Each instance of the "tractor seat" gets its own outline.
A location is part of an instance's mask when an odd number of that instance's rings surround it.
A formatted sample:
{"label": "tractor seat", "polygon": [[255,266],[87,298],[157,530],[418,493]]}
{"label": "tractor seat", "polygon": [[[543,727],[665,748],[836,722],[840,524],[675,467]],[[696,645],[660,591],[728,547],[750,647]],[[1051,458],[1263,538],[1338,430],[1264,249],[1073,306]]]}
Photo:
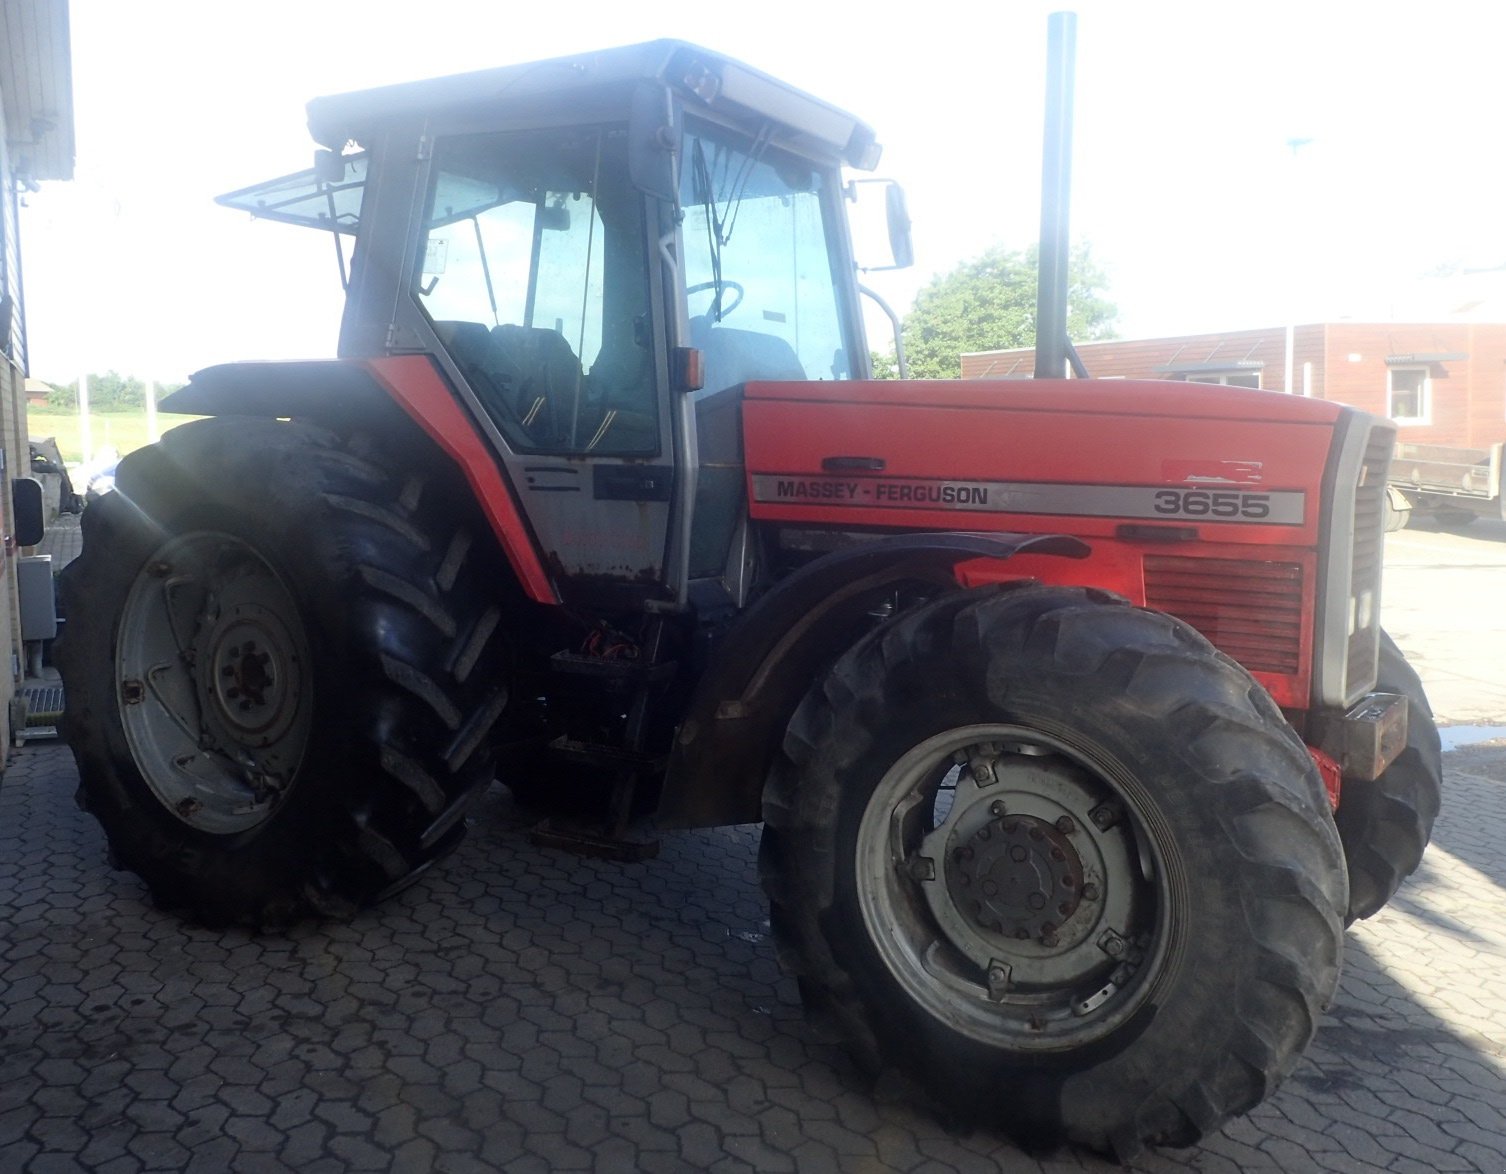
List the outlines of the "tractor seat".
{"label": "tractor seat", "polygon": [[758,380],[781,380],[802,381],[809,378],[796,353],[787,341],[774,335],[713,325],[706,316],[698,316],[690,321],[691,343],[703,352],[705,368],[704,388],[714,391]]}
{"label": "tractor seat", "polygon": [[505,324],[489,329],[482,324],[464,321],[436,321],[434,330],[490,414],[506,432],[529,444],[547,444],[558,440],[568,428],[571,403],[581,380],[581,366],[566,340],[555,330]]}
{"label": "tractor seat", "polygon": [[491,329],[489,370],[506,388],[511,408],[530,436],[537,441],[558,440],[570,424],[571,405],[581,389],[582,372],[579,360],[564,337],[556,330],[503,324]]}

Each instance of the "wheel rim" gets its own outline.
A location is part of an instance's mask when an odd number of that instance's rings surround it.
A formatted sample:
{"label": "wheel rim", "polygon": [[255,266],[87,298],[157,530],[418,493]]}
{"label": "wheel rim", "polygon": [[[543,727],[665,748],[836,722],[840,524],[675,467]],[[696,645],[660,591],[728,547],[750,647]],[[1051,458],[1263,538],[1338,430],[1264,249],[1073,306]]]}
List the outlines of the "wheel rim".
{"label": "wheel rim", "polygon": [[117,635],[118,699],[125,735],[134,759],[153,794],[176,817],[201,832],[224,835],[245,832],[267,821],[284,803],[306,747],[311,726],[311,708],[306,687],[311,656],[295,600],[279,574],[250,544],[232,534],[197,530],[169,540],[148,559],[129,591]]}
{"label": "wheel rim", "polygon": [[1167,973],[1179,939],[1163,854],[1146,828],[1145,810],[1111,774],[1059,739],[1035,730],[1009,725],[977,725],[947,731],[923,742],[897,761],[877,785],[859,823],[855,860],[860,906],[867,930],[887,971],[925,1011],[962,1034],[996,1048],[1060,1052],[1082,1046],[1115,1031],[1151,1000]]}

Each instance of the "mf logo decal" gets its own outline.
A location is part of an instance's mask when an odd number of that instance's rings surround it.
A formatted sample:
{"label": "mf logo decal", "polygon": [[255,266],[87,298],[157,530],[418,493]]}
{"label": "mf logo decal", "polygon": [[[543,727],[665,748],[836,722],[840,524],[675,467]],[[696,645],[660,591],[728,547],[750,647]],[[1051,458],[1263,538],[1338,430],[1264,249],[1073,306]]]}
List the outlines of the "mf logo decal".
{"label": "mf logo decal", "polygon": [[1066,484],[767,474],[752,476],[753,500],[760,503],[860,507],[886,509],[929,509],[1067,516],[1200,519],[1225,522],[1300,525],[1304,521],[1305,495],[1302,491],[1261,491]]}

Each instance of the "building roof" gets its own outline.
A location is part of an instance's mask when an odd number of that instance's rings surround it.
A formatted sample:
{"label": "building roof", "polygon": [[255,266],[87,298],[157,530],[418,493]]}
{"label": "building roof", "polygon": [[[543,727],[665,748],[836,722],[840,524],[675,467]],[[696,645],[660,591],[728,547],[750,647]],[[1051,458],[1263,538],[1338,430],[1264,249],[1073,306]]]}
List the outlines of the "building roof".
{"label": "building roof", "polygon": [[0,0],[0,101],[13,171],[21,181],[73,179],[75,148],[68,0]]}

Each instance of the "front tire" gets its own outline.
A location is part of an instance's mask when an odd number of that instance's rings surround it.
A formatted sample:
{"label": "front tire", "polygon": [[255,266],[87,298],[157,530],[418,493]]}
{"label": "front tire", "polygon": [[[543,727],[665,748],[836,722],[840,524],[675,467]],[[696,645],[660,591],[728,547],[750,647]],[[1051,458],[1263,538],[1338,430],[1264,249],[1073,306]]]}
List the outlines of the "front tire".
{"label": "front tire", "polygon": [[1381,632],[1376,691],[1404,695],[1409,702],[1407,746],[1376,781],[1346,781],[1335,818],[1346,856],[1350,888],[1347,922],[1373,916],[1390,901],[1405,878],[1419,867],[1442,802],[1441,741],[1420,679],[1388,634]]}
{"label": "front tire", "polygon": [[460,840],[470,799],[492,779],[491,729],[506,703],[506,659],[492,587],[499,579],[493,553],[464,484],[440,461],[396,460],[371,438],[347,438],[303,423],[225,417],[186,424],[121,463],[116,490],[85,511],[83,553],[65,572],[61,586],[71,623],[57,650],[68,698],[64,731],[78,762],[81,803],[100,820],[117,863],[141,875],[158,901],[212,924],[276,925],[313,913],[341,916],[409,882]]}
{"label": "front tire", "polygon": [[955,593],[920,607],[870,635],[842,657],[799,707],[767,791],[762,862],[776,936],[813,1015],[833,1022],[859,1057],[878,1073],[896,1071],[951,1121],[993,1125],[1034,1146],[1069,1140],[1129,1158],[1146,1143],[1188,1144],[1262,1100],[1296,1062],[1337,982],[1347,890],[1339,844],[1313,763],[1268,696],[1244,671],[1179,622],[1091,591],[1030,587]]}

